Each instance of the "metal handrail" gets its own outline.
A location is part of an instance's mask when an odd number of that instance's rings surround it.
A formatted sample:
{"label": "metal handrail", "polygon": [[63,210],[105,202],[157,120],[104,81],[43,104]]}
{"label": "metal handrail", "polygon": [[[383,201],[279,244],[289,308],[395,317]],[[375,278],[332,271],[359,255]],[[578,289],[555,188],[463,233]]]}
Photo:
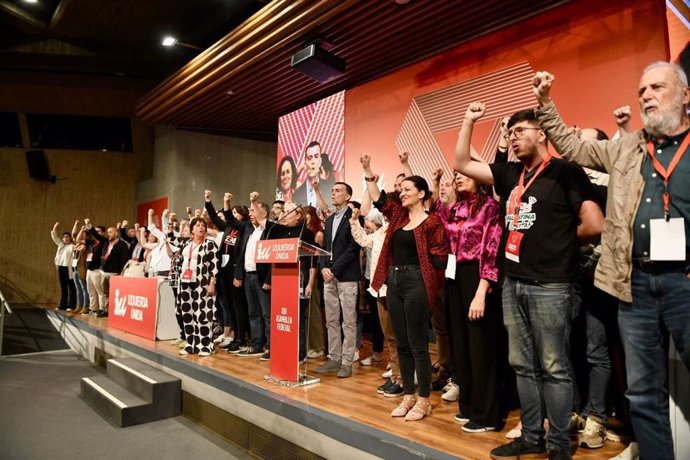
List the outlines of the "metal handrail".
{"label": "metal handrail", "polygon": [[0,349],[0,356],[2,356],[2,349],[4,330],[4,322],[5,314],[12,315],[13,312],[5,298],[0,289]]}

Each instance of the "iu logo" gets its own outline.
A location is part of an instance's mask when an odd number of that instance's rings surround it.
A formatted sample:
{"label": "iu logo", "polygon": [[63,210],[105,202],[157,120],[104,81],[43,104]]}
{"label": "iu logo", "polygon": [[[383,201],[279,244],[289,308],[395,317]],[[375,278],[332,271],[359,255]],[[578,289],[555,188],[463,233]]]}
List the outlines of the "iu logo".
{"label": "iu logo", "polygon": [[120,293],[119,289],[116,289],[115,294],[115,306],[114,315],[124,317],[126,313],[126,297],[120,297]]}
{"label": "iu logo", "polygon": [[270,246],[264,248],[262,244],[259,244],[257,248],[257,260],[265,260],[269,258],[270,254]]}

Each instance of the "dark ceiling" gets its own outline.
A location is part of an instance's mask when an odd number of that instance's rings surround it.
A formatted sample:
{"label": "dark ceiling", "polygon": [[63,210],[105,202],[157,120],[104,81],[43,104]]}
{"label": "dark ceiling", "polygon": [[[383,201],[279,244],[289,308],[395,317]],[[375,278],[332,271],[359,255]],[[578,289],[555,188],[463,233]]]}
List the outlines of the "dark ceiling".
{"label": "dark ceiling", "polygon": [[[140,101],[135,113],[146,122],[261,139],[276,139],[279,116],[340,90],[351,88],[465,42],[567,2],[567,0],[331,0],[41,0],[32,4],[22,0],[0,0],[0,72],[18,71],[77,74],[118,75],[124,80],[141,79],[154,89]],[[326,84],[321,84],[290,68],[291,55],[317,39],[348,63],[344,76]],[[167,48],[161,46],[162,37],[169,34],[206,51],[198,51],[178,46]]]}
{"label": "dark ceiling", "polygon": [[197,55],[198,51],[178,46],[168,48],[160,46],[164,35],[172,35],[182,41],[205,49],[230,32],[265,5],[266,1],[242,0],[40,0],[36,3],[29,3],[24,0],[0,0],[0,71],[54,72],[71,74],[116,75],[126,78],[149,79],[154,85],[173,73]]}

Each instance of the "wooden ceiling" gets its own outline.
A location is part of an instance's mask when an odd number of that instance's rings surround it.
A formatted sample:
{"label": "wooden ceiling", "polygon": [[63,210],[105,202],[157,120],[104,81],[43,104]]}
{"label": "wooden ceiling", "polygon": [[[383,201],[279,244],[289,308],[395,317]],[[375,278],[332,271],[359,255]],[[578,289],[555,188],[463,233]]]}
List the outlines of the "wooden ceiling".
{"label": "wooden ceiling", "polygon": [[[149,123],[171,124],[177,127],[229,132],[246,137],[276,136],[279,116],[338,91],[358,85],[462,43],[562,4],[568,0],[521,0],[503,1],[481,0],[413,0],[403,6],[392,0],[274,0],[237,28],[195,58],[142,99],[137,108],[137,115]],[[319,39],[337,56],[345,59],[347,66],[345,75],[326,84],[320,84],[290,67],[291,56],[307,44]]]}

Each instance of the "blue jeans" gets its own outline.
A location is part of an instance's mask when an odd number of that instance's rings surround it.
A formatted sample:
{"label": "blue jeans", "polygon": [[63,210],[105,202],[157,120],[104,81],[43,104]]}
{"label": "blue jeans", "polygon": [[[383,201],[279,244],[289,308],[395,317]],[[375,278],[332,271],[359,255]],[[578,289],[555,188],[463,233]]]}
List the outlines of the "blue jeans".
{"label": "blue jeans", "polygon": [[250,330],[250,334],[254,351],[260,351],[265,347],[270,349],[270,309],[271,305],[270,292],[263,289],[259,282],[256,273],[247,273],[244,281],[248,307]]}
{"label": "blue jeans", "polygon": [[576,307],[573,301],[573,283],[543,283],[524,281],[506,276],[502,294],[503,302],[504,322],[509,338],[509,361],[516,374],[517,387],[521,405],[522,434],[524,439],[533,444],[540,444],[544,437],[543,418],[547,417],[551,426],[546,447],[569,451],[569,427],[573,397],[572,380],[570,375],[569,344],[571,324],[576,312]]}
{"label": "blue jeans", "polygon": [[81,279],[78,274],[78,272],[75,268],[73,271],[73,278],[74,284],[76,288],[76,307],[88,307],[90,303],[87,287],[86,279]]}
{"label": "blue jeans", "polygon": [[632,303],[620,302],[618,320],[625,353],[628,389],[626,395],[630,405],[630,414],[634,432],[640,446],[640,459],[674,459],[673,439],[670,426],[668,393],[666,387],[666,355],[662,328],[667,329],[671,336],[684,364],[690,369],[690,280],[682,273],[649,274],[637,269],[632,270]]}

